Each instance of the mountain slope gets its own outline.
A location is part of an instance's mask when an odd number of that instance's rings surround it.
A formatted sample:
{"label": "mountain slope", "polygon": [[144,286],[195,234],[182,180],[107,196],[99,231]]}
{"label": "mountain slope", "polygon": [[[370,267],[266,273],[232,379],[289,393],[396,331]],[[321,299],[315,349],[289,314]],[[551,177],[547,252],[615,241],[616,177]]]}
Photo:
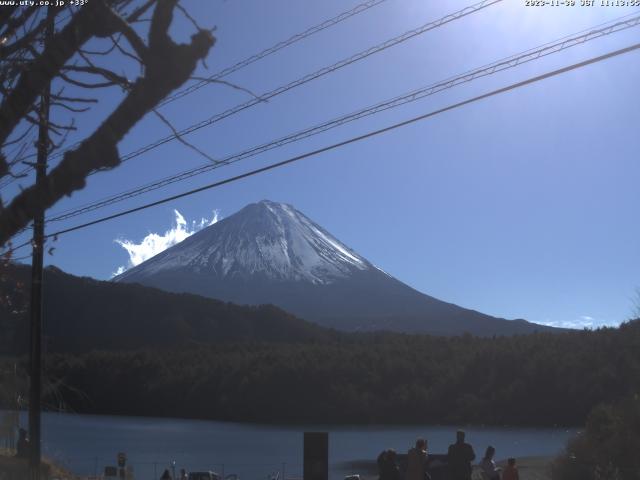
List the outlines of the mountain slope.
{"label": "mountain slope", "polygon": [[265,200],[245,207],[235,214],[203,230],[115,278],[116,282],[138,283],[175,292],[187,292],[242,304],[274,304],[307,320],[346,331],[363,330],[389,330],[413,333],[429,333],[447,335],[467,332],[478,335],[511,334],[548,330],[549,328],[521,320],[511,321],[500,319],[438,300],[415,290],[384,272],[345,245],[292,206]]}
{"label": "mountain slope", "polygon": [[[249,307],[230,304],[189,294],[176,294],[138,285],[120,284],[69,275],[54,267],[47,267],[44,272],[43,325],[47,351],[82,352],[97,349],[120,350],[238,342],[302,342],[328,340],[335,337],[335,333],[299,319],[273,306]],[[5,266],[0,277],[0,312],[0,353],[24,353],[28,347],[28,291],[30,267],[22,265]]]}

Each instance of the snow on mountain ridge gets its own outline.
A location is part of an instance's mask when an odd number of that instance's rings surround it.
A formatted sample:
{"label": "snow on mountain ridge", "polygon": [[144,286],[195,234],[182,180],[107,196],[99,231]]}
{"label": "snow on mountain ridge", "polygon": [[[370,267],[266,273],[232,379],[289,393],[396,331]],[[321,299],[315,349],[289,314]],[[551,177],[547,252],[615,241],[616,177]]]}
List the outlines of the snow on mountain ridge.
{"label": "snow on mountain ridge", "polygon": [[339,278],[344,278],[355,270],[364,270],[377,268],[349,248],[303,214],[290,205],[264,200],[255,204],[250,204],[235,214],[195,234],[182,242],[124,273],[117,280],[146,277],[166,270],[189,269],[199,272],[213,271],[219,277],[247,277],[257,274],[262,274],[274,280],[289,281],[304,281],[316,284],[328,284]]}

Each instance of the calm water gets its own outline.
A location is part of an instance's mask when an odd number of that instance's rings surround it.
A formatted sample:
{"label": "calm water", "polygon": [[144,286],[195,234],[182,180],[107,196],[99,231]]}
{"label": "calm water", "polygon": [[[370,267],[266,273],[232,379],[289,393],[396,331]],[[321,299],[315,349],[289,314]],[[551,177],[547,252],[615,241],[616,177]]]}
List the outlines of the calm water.
{"label": "calm water", "polygon": [[[302,476],[302,431],[329,431],[331,480],[337,480],[351,472],[344,462],[363,459],[375,459],[378,453],[385,448],[393,448],[404,453],[419,435],[429,440],[429,450],[434,453],[445,452],[455,435],[456,427],[400,426],[273,426],[190,420],[60,414],[43,414],[44,454],[56,459],[77,473],[87,476],[102,472],[105,465],[115,465],[117,452],[126,452],[129,464],[133,465],[136,480],[158,479],[171,460],[176,460],[176,469],[199,470],[213,470],[226,475],[236,473],[243,480],[266,480],[271,473],[284,469],[286,478]],[[558,429],[467,428],[467,439],[474,446],[477,455],[481,455],[489,443],[497,448],[496,458],[548,455],[558,453],[575,430]]]}

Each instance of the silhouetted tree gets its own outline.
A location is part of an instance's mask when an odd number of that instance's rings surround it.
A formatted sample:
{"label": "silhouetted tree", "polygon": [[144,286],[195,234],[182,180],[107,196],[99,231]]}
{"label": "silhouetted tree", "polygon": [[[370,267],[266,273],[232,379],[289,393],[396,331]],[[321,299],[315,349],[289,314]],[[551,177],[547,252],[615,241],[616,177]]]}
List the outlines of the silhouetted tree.
{"label": "silhouetted tree", "polygon": [[611,404],[603,404],[594,408],[588,417],[585,430],[569,441],[565,453],[554,462],[552,470],[554,480],[640,480],[640,458],[637,453],[640,449],[640,398],[637,394]]}
{"label": "silhouetted tree", "polygon": [[[51,105],[79,115],[97,100],[80,94],[71,96],[65,92],[64,86],[85,91],[115,87],[122,88],[123,98],[95,130],[65,152],[58,164],[47,173],[45,183],[26,187],[7,202],[0,201],[0,246],[4,245],[18,232],[29,224],[38,210],[49,208],[62,198],[84,187],[86,177],[94,171],[116,168],[121,162],[117,147],[122,138],[169,94],[189,79],[199,61],[205,58],[214,43],[212,32],[198,28],[188,44],[176,44],[168,33],[176,8],[188,15],[176,0],[91,0],[79,7],[56,8],[13,6],[0,6],[0,92],[2,96],[0,107],[0,177],[22,176],[31,130],[43,123],[38,106],[40,96],[48,84],[55,80],[62,86],[51,94]],[[52,136],[47,147],[52,150],[61,146],[66,133],[75,128],[73,123],[61,124],[51,119],[47,124]],[[114,69],[126,60],[137,65],[141,74],[132,82]],[[90,51],[85,45],[92,40],[107,42],[107,49]],[[48,42],[41,41],[49,22],[54,22],[56,28]]]}

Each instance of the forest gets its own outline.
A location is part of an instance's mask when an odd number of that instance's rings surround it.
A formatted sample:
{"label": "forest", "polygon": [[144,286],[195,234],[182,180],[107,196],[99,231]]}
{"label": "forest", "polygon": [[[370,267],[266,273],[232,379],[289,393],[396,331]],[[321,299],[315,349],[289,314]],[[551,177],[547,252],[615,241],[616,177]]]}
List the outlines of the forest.
{"label": "forest", "polygon": [[[478,338],[467,335],[449,338],[385,333],[373,334],[347,334],[301,342],[243,342],[123,351],[99,351],[49,354],[46,359],[48,406],[86,413],[167,416],[255,422],[301,423],[306,422],[341,423],[408,423],[547,426],[558,425],[584,425],[590,411],[597,405],[640,393],[640,321],[635,320],[616,328],[508,337]],[[0,362],[3,404],[11,403],[13,370],[23,371],[27,359],[5,356]],[[18,372],[18,390],[24,389]]]}
{"label": "forest", "polygon": [[[138,285],[126,285],[75,277],[52,267],[45,271],[45,409],[81,413],[176,417],[266,423],[400,424],[404,423],[517,426],[580,426],[584,430],[567,444],[566,450],[551,464],[553,480],[638,480],[640,473],[640,373],[640,318],[615,328],[479,338],[468,334],[449,337],[392,333],[345,333],[319,327],[272,306],[244,307],[192,295],[168,293]],[[28,329],[26,302],[27,267],[9,265],[0,276],[0,408],[26,406]]]}

